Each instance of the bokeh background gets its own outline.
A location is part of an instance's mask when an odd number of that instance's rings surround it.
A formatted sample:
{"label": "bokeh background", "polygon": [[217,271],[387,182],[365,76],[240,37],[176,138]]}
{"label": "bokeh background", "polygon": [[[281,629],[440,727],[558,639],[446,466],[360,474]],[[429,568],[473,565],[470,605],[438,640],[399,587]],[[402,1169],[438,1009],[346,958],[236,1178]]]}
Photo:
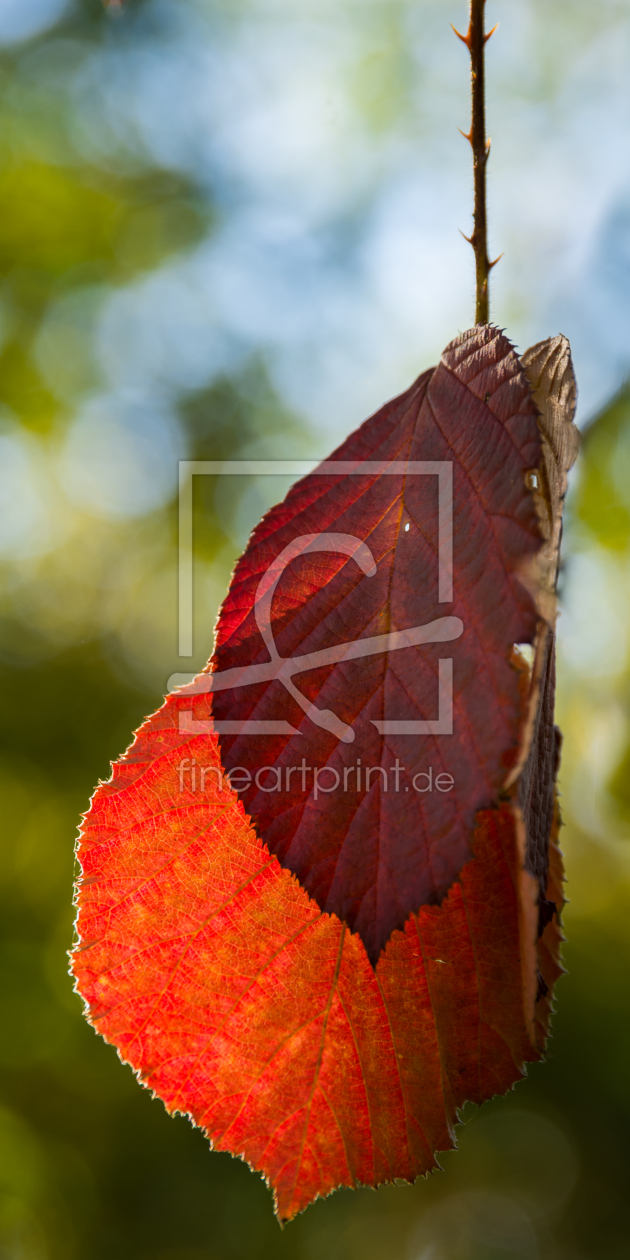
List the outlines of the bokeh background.
{"label": "bokeh background", "polygon": [[162,697],[170,672],[201,666],[211,651],[213,621],[233,563],[259,513],[285,491],[277,481],[197,479],[195,517],[195,656],[177,658],[176,486],[178,458],[322,457],[369,413],[410,383],[473,318],[473,257],[457,229],[470,230],[471,176],[468,149],[456,132],[468,119],[467,55],[448,27],[466,24],[466,0],[132,0],[105,10],[99,0],[0,0],[0,672],[1,676],[0,1253],[2,1260],[544,1260],[623,1260],[630,1245],[630,393],[625,383],[630,364],[630,11],[620,0],[488,0],[488,23],[502,23],[488,51],[492,253],[506,253],[493,275],[493,315],[520,347],[560,330],[571,337],[579,383],[584,452],[573,482],[566,540],[559,691],[565,748],[562,782],[569,886],[565,962],[549,1055],[507,1098],[466,1113],[458,1152],[443,1157],[444,1171],[414,1186],[337,1193],[280,1232],[263,1182],[238,1161],[214,1153],[183,1118],[170,1119],[84,1021],[67,975],[75,831],[94,785]]}

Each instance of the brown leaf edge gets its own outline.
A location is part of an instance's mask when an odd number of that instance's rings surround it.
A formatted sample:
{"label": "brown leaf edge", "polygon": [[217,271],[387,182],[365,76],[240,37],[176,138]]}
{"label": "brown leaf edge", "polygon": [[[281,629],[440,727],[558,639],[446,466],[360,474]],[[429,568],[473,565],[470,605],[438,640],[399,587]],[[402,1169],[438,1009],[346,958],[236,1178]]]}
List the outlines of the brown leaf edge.
{"label": "brown leaf edge", "polygon": [[523,704],[523,726],[518,756],[507,777],[504,792],[514,816],[519,850],[522,858],[520,906],[525,1018],[531,1043],[542,1055],[551,1022],[553,986],[564,970],[561,961],[564,867],[558,840],[562,821],[557,784],[562,735],[554,723],[555,677],[555,634],[563,507],[568,485],[568,473],[579,453],[580,435],[574,423],[577,391],[568,339],[561,333],[529,348],[520,358],[539,413],[542,454],[540,466],[528,474],[544,543],[533,563],[521,576],[535,599],[539,614],[532,668],[515,646],[513,663],[521,673]]}

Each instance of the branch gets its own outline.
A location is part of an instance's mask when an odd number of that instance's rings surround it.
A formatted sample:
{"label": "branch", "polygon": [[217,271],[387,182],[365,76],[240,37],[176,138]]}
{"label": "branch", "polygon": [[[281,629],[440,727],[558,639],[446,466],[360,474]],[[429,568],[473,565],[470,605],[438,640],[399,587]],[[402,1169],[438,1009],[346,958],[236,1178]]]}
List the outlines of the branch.
{"label": "branch", "polygon": [[471,236],[466,238],[472,246],[475,254],[476,278],[476,303],[475,324],[487,324],[489,320],[489,272],[499,259],[491,263],[488,257],[487,241],[486,168],[490,150],[490,140],[486,141],[485,124],[485,45],[496,28],[485,34],[485,0],[470,0],[470,19],[468,33],[464,36],[452,28],[469,50],[471,59],[472,99],[472,122],[470,132],[464,137],[470,141],[473,153],[474,193],[474,228]]}

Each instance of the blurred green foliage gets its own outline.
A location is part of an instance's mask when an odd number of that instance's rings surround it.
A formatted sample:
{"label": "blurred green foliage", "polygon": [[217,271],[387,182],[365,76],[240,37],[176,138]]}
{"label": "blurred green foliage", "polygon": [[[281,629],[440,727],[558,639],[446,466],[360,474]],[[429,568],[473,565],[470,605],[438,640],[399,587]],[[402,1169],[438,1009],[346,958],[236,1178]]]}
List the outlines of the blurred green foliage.
{"label": "blurred green foliage", "polygon": [[[103,286],[120,282],[139,271],[151,269],[168,254],[193,243],[208,226],[209,210],[185,183],[169,173],[155,172],[125,179],[88,169],[67,169],[12,152],[7,154],[0,175],[0,199],[5,210],[0,225],[0,270],[3,277],[2,297],[6,332],[0,360],[0,400],[18,412],[23,422],[38,430],[50,428],[57,410],[55,398],[42,382],[34,351],[34,337],[47,310],[55,300],[89,284]],[[54,348],[60,357],[79,358],[82,347],[68,344],[68,336]]]}
{"label": "blurred green foliage", "polygon": [[[443,1157],[445,1172],[413,1186],[339,1193],[279,1232],[263,1182],[230,1156],[210,1153],[203,1137],[182,1118],[170,1119],[86,1024],[66,972],[72,933],[73,844],[79,813],[144,716],[159,704],[168,670],[177,668],[174,613],[164,607],[166,590],[174,608],[175,504],[140,521],[103,523],[76,509],[57,547],[35,560],[26,556],[22,578],[8,565],[2,608],[0,754],[3,837],[0,856],[0,1254],[4,1260],[418,1260],[623,1260],[630,1235],[630,1105],[628,971],[630,940],[630,881],[626,847],[630,824],[629,654],[603,678],[568,655],[561,667],[561,718],[567,734],[563,775],[570,902],[566,915],[568,976],[561,981],[549,1058],[508,1098],[467,1113],[458,1153]],[[189,248],[212,228],[217,212],[207,193],[171,171],[94,162],[73,145],[67,100],[44,88],[35,59],[48,42],[44,35],[34,48],[3,53],[0,158],[0,398],[20,427],[53,443],[63,431],[75,399],[100,383],[90,321],[112,288]],[[309,453],[312,438],[278,400],[261,359],[186,392],[179,409],[193,456]],[[621,583],[630,563],[630,392],[626,390],[596,419],[587,436],[579,481],[572,501],[570,550],[595,562],[612,552]],[[222,498],[207,477],[197,494],[197,559],[202,582],[214,583],[198,636],[198,665],[210,650],[209,608],[215,608],[248,521],[267,505],[250,503],[240,525],[241,491]],[[398,61],[361,62],[351,88],[377,130],[398,107],[406,83]],[[107,20],[96,0],[84,4],[62,29],[80,58],[107,36]],[[600,755],[594,736],[616,723],[617,739]],[[150,580],[156,593],[143,622],[138,611]],[[593,785],[586,807],[575,786],[587,780]],[[608,612],[630,639],[615,599]]]}
{"label": "blurred green foliage", "polygon": [[622,553],[627,551],[630,544],[630,387],[626,386],[591,426],[584,440],[582,472],[574,509],[576,519],[600,545]]}
{"label": "blurred green foliage", "polygon": [[[630,386],[626,385],[594,421],[585,436],[581,474],[573,507],[576,531],[582,531],[584,541],[614,554],[623,567],[630,552]],[[618,823],[622,825],[630,819],[630,679],[625,671],[616,681],[617,698],[624,711],[626,732],[606,784],[606,789]]]}

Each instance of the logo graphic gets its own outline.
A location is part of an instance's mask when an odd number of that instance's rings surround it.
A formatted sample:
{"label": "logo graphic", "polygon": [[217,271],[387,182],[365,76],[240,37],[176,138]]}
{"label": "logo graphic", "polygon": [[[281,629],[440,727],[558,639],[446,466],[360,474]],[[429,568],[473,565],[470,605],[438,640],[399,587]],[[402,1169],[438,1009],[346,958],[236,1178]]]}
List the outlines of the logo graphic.
{"label": "logo graphic", "polygon": [[[456,640],[463,632],[463,623],[458,617],[442,617],[420,626],[338,644],[305,655],[286,658],[280,657],[271,626],[272,601],[279,579],[288,565],[299,556],[318,551],[342,553],[355,561],[367,579],[376,575],[376,563],[368,545],[353,535],[338,533],[319,533],[299,536],[286,546],[263,574],[255,594],[254,613],[257,625],[271,659],[267,662],[203,675],[190,683],[189,676],[173,675],[168,687],[185,695],[215,692],[278,679],[312,722],[348,744],[354,741],[354,730],[329,709],[321,709],[306,698],[292,680],[294,676],[319,667],[395,651],[411,646]],[[439,603],[452,602],[452,463],[445,461],[416,461],[384,463],[376,461],[358,461],[347,465],[339,461],[329,461],[306,470],[321,474],[352,475],[377,473],[381,475],[437,474],[439,480],[438,523]],[[439,660],[437,719],[407,721],[371,720],[380,734],[389,735],[453,734],[453,666],[452,657]],[[277,734],[300,735],[298,730],[283,720],[196,721],[190,709],[179,714],[180,731],[192,734],[207,733],[261,735]],[[190,470],[190,497],[183,503],[190,520],[190,554],[185,556],[192,578],[192,472],[241,472],[270,471],[270,462],[249,461],[236,465],[216,465],[206,460],[185,464]],[[290,470],[284,462],[274,460],[271,470],[284,473]],[[180,497],[180,565],[182,540],[189,540],[182,527],[182,501]]]}

